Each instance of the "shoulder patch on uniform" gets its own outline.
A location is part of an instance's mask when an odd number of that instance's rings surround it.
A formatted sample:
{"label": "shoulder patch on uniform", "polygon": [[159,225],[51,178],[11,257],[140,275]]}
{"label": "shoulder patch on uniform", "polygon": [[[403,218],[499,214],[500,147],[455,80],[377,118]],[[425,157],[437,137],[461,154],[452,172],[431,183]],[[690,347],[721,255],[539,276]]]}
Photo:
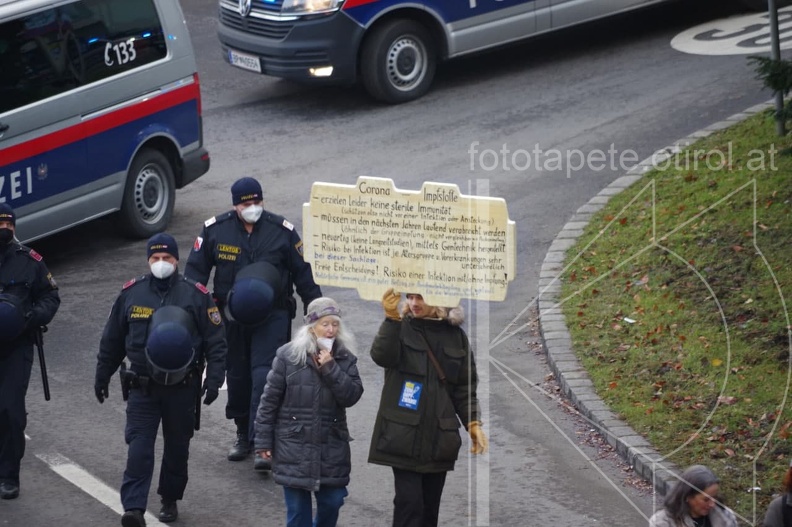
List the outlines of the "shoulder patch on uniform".
{"label": "shoulder patch on uniform", "polygon": [[218,217],[214,216],[205,221],[204,223],[204,227],[209,227],[217,222],[217,218]]}
{"label": "shoulder patch on uniform", "polygon": [[302,240],[300,240],[295,246],[296,251],[302,256],[304,255],[304,249]]}
{"label": "shoulder patch on uniform", "polygon": [[198,236],[195,241],[193,246],[193,250],[197,252],[201,250],[203,243],[203,237],[199,236]]}
{"label": "shoulder patch on uniform", "polygon": [[284,219],[282,225],[287,229],[291,231],[294,229],[294,225],[288,221],[289,220]]}
{"label": "shoulder patch on uniform", "polygon": [[51,272],[47,274],[47,279],[52,289],[57,290],[58,288],[57,284],[54,278],[53,277]]}
{"label": "shoulder patch on uniform", "polygon": [[135,278],[132,279],[123,284],[122,289],[123,290],[124,290],[130,287],[136,283],[137,279]]}
{"label": "shoulder patch on uniform", "polygon": [[29,255],[35,260],[41,262],[43,259],[43,257],[33,249],[29,249]]}
{"label": "shoulder patch on uniform", "polygon": [[209,290],[202,284],[198,282],[196,282],[195,285],[196,288],[204,294],[209,294]]}

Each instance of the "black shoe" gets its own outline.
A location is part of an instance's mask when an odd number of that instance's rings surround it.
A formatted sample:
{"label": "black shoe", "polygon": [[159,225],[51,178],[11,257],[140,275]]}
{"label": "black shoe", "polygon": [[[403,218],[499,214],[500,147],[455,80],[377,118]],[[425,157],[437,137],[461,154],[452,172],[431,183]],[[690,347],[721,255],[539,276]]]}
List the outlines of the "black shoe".
{"label": "black shoe", "polygon": [[122,517],[121,520],[122,527],[145,527],[146,523],[144,517],[144,511],[133,509],[125,512]]}
{"label": "black shoe", "polygon": [[230,450],[227,457],[229,461],[241,461],[247,458],[250,452],[250,444],[247,435],[247,431],[243,432],[237,432],[237,437],[233,446]]}
{"label": "black shoe", "polygon": [[175,500],[167,500],[163,498],[162,501],[162,505],[161,509],[159,513],[159,521],[166,523],[174,522],[178,517],[178,511],[177,504]]}
{"label": "black shoe", "polygon": [[254,462],[254,470],[259,471],[271,471],[272,466],[271,461],[260,456],[256,455]]}
{"label": "black shoe", "polygon": [[9,500],[12,499],[16,499],[19,495],[19,485],[11,482],[4,482],[0,484],[0,498]]}

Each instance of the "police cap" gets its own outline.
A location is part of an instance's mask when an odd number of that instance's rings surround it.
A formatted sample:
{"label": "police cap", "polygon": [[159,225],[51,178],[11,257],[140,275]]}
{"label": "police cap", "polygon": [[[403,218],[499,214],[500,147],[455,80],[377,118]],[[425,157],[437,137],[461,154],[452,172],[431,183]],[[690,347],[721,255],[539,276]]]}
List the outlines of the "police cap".
{"label": "police cap", "polygon": [[280,281],[280,274],[276,268],[268,262],[261,261],[248,265],[238,272],[233,288],[229,291],[226,306],[226,314],[228,318],[244,325],[257,325],[265,320],[274,304]]}
{"label": "police cap", "polygon": [[8,294],[0,294],[0,342],[10,342],[17,338],[24,331],[26,322],[25,317],[22,311],[18,306],[18,299]]}
{"label": "police cap", "polygon": [[164,306],[157,309],[152,316],[145,351],[149,373],[152,379],[160,384],[169,385],[177,384],[185,378],[194,361],[195,355],[195,350],[193,346],[193,337],[196,333],[195,327],[192,317],[183,309],[177,306]]}

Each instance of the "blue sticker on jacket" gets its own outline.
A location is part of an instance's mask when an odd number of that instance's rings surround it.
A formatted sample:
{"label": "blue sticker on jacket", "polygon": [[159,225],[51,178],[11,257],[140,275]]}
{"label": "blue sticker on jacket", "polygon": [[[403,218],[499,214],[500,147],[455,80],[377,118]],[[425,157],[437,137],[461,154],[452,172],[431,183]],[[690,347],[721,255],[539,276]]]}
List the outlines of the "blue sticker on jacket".
{"label": "blue sticker on jacket", "polygon": [[399,402],[399,406],[413,410],[417,410],[421,394],[422,384],[412,381],[405,381],[401,394]]}

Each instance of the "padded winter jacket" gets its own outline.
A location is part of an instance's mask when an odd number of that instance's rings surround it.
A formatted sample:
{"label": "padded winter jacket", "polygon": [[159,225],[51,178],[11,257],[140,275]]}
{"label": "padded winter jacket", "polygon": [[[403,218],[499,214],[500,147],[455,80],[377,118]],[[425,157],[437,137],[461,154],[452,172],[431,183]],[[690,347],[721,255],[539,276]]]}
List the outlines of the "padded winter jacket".
{"label": "padded winter jacket", "polygon": [[[711,510],[709,514],[709,519],[712,527],[738,527],[736,518],[733,512],[728,508],[718,505]],[[694,527],[693,519],[687,515],[683,518],[683,522],[676,522],[670,517],[664,508],[654,514],[650,520],[649,527]]]}
{"label": "padded winter jacket", "polygon": [[[368,462],[423,473],[434,473],[453,470],[462,442],[459,431],[460,421],[466,429],[470,421],[478,421],[480,411],[476,394],[477,380],[476,366],[467,336],[460,326],[462,319],[461,308],[454,308],[446,319],[413,318],[409,314],[400,321],[386,319],[381,325],[370,352],[374,362],[385,369],[385,379],[369,452]],[[429,346],[441,367],[446,380],[442,383],[437,369],[430,360],[427,351]]]}
{"label": "padded winter jacket", "polygon": [[274,482],[285,486],[313,491],[319,490],[320,485],[342,487],[349,483],[351,467],[350,438],[345,411],[359,400],[364,390],[357,367],[357,358],[337,341],[332,351],[334,359],[318,369],[310,358],[302,365],[294,364],[288,357],[289,343],[278,349],[262,395],[256,418],[255,450],[272,450],[272,471]]}

